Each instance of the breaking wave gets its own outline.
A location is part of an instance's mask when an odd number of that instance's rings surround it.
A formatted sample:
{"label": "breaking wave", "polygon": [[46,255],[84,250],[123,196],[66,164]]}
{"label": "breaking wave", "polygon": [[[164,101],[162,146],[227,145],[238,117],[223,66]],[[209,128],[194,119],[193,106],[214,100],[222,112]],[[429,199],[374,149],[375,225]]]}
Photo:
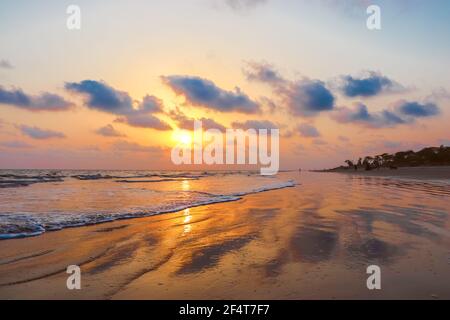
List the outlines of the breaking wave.
{"label": "breaking wave", "polygon": [[[61,210],[55,210],[49,209],[49,211],[39,213],[31,212],[0,212],[0,239],[7,239],[36,236],[48,231],[53,231],[71,227],[75,227],[98,224],[117,220],[144,217],[161,214],[174,212],[194,207],[225,202],[236,201],[249,194],[262,192],[296,186],[293,180],[268,183],[267,178],[265,184],[249,189],[220,194],[198,191],[186,191],[180,190],[174,191],[160,190],[151,192],[160,193],[164,201],[158,202],[139,206],[110,210],[99,209],[94,207],[85,209],[80,212],[73,212]],[[200,178],[194,175],[184,175],[178,174],[163,178],[152,180],[135,181],[131,179],[136,176],[123,176],[120,178],[127,178],[121,182],[141,182],[178,181],[183,178],[188,181]],[[92,179],[88,178],[84,180],[96,180],[105,178],[97,176]]]}

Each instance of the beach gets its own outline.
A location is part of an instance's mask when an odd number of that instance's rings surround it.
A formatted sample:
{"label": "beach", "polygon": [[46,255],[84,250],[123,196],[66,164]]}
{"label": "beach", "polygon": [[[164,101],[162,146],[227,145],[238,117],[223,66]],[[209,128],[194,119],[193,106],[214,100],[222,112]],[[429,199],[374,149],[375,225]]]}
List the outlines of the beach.
{"label": "beach", "polygon": [[[296,182],[295,186],[245,195],[238,200],[192,207],[169,213],[47,232],[37,236],[0,241],[0,299],[271,299],[450,299],[450,228],[448,204],[450,193],[449,181],[409,180],[329,173],[290,172],[279,174]],[[374,264],[381,268],[382,290],[368,290],[366,268]],[[81,269],[81,290],[68,290],[66,267],[77,264]]]}
{"label": "beach", "polygon": [[394,177],[400,177],[413,179],[432,180],[450,180],[450,166],[430,166],[428,167],[400,167],[396,169],[384,168],[380,168],[369,170],[364,170],[364,168],[358,168],[358,170],[354,170],[353,168],[339,168],[328,170],[324,170],[324,172],[334,172],[341,173],[364,176]]}

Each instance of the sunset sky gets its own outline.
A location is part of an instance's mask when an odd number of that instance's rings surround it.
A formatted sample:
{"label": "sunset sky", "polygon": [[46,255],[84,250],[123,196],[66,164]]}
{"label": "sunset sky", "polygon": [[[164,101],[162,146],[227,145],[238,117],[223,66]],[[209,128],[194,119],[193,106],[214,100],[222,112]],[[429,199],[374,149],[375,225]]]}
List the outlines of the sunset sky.
{"label": "sunset sky", "polygon": [[[446,0],[350,1],[265,0],[63,1],[2,0],[0,4],[0,168],[145,169],[176,169],[170,159],[170,149],[181,139],[177,129],[191,129],[193,119],[201,119],[208,128],[280,128],[281,169],[320,168],[339,165],[346,159],[450,143],[449,125],[450,121],[450,2]],[[371,4],[379,4],[382,15],[382,30],[371,31],[366,28],[366,7]],[[66,9],[71,3],[81,7],[81,30],[68,30]]]}

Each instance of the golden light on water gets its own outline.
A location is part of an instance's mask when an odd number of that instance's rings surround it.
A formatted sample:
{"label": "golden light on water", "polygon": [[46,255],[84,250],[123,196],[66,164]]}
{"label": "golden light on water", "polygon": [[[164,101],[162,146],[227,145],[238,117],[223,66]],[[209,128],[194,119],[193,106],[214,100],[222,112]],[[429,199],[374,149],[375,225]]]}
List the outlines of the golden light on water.
{"label": "golden light on water", "polygon": [[189,223],[192,217],[190,214],[189,208],[188,208],[184,210],[184,220],[183,222],[184,224]]}
{"label": "golden light on water", "polygon": [[190,181],[186,179],[181,182],[182,186],[182,190],[185,191],[191,190],[190,189]]}
{"label": "golden light on water", "polygon": [[189,224],[192,218],[192,217],[190,214],[190,209],[188,208],[184,210],[184,216],[183,225],[184,223],[183,231],[183,235],[187,234],[188,233],[192,230],[192,226]]}

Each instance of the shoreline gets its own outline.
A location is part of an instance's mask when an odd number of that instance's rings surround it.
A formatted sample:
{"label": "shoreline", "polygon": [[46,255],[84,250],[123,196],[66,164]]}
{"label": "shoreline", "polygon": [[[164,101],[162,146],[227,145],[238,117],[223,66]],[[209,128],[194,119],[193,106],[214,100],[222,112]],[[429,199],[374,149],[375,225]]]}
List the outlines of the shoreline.
{"label": "shoreline", "polygon": [[311,172],[324,173],[339,173],[351,175],[362,176],[375,176],[382,177],[405,178],[423,180],[450,180],[450,166],[424,166],[422,167],[400,167],[396,169],[382,168],[378,169],[374,169],[367,171],[362,168],[355,170],[352,168],[340,168],[320,170],[315,170]]}
{"label": "shoreline", "polygon": [[271,184],[245,192],[234,193],[227,195],[216,195],[216,198],[201,202],[202,201],[163,210],[146,214],[134,214],[134,216],[127,216],[111,218],[94,222],[96,223],[72,224],[64,225],[56,229],[46,229],[42,227],[35,231],[27,233],[20,233],[0,234],[0,242],[8,240],[16,239],[37,237],[49,232],[53,232],[60,231],[65,229],[83,227],[88,226],[108,223],[116,221],[144,218],[154,216],[162,215],[179,212],[188,209],[222,203],[238,201],[249,195],[287,188],[295,187],[296,183],[293,179],[281,182],[278,184]]}

